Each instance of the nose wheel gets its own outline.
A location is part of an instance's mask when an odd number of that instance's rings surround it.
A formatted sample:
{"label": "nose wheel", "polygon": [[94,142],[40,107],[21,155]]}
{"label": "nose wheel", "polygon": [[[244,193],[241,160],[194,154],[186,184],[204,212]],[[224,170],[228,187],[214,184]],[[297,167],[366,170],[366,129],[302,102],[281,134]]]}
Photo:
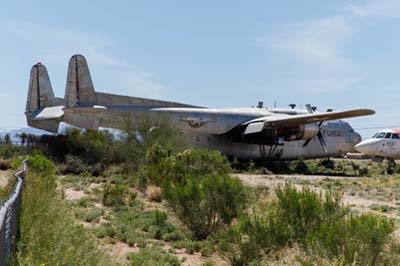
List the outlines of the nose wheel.
{"label": "nose wheel", "polygon": [[394,159],[388,159],[387,172],[389,174],[394,174],[396,171],[396,163]]}

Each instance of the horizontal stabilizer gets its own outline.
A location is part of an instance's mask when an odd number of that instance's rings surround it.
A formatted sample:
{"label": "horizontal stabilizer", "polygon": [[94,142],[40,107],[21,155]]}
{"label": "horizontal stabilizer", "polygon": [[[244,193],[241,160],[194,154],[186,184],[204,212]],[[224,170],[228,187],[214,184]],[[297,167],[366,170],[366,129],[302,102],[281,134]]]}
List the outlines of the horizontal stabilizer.
{"label": "horizontal stabilizer", "polygon": [[30,119],[27,115],[27,124],[32,127],[48,131],[56,133],[58,132],[60,122],[59,119],[52,119],[40,120],[36,120]]}
{"label": "horizontal stabilizer", "polygon": [[60,119],[62,118],[64,113],[63,110],[63,106],[56,106],[54,107],[48,107],[44,108],[37,114],[31,119],[35,120],[39,120],[54,119]]}

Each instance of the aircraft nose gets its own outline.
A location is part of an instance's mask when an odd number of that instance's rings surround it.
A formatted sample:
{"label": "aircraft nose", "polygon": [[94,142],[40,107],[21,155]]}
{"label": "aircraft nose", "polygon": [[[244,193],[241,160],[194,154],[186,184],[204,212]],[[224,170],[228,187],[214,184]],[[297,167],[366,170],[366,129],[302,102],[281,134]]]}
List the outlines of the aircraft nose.
{"label": "aircraft nose", "polygon": [[362,138],[360,134],[356,132],[354,132],[353,137],[353,141],[354,145],[359,144],[362,140]]}
{"label": "aircraft nose", "polygon": [[372,143],[368,141],[363,141],[355,145],[355,149],[359,152],[366,154],[370,154],[373,150],[374,143]]}

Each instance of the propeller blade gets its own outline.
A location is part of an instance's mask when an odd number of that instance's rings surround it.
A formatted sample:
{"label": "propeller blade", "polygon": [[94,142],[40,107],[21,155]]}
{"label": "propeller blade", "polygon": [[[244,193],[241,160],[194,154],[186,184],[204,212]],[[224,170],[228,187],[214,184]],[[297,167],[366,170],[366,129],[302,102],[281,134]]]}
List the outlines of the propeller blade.
{"label": "propeller blade", "polygon": [[321,132],[322,131],[318,131],[318,132],[317,136],[325,153],[327,153],[327,150],[325,141],[323,136]]}
{"label": "propeller blade", "polygon": [[312,139],[313,138],[310,138],[308,139],[304,142],[303,147],[305,147],[309,144]]}
{"label": "propeller blade", "polygon": [[310,112],[310,114],[314,113],[312,108],[310,104],[306,104],[305,106],[309,114]]}

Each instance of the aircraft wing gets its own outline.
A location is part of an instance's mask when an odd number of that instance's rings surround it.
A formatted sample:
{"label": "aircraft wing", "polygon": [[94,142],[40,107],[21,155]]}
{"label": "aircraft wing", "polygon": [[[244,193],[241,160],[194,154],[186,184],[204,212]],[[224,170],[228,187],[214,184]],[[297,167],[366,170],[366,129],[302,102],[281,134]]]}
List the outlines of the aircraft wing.
{"label": "aircraft wing", "polygon": [[311,123],[315,123],[327,121],[331,120],[335,120],[354,117],[363,116],[375,114],[375,111],[370,109],[354,109],[354,110],[331,112],[319,113],[306,114],[302,115],[279,115],[260,117],[246,122],[242,125],[246,127],[244,134],[251,134],[260,132],[266,127],[288,127],[301,125]]}

